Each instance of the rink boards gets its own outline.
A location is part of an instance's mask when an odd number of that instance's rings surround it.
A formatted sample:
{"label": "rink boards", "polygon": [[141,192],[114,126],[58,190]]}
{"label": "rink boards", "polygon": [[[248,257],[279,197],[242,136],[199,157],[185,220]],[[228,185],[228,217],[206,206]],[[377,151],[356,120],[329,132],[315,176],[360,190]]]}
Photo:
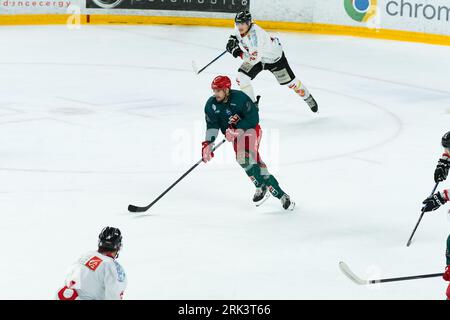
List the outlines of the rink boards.
{"label": "rink boards", "polygon": [[[254,1],[194,1],[149,2],[141,1],[129,2],[122,0],[111,1],[109,7],[102,8],[97,5],[103,3],[98,0],[52,1],[9,1],[0,1],[0,25],[81,24],[136,24],[183,25],[225,27],[232,27],[233,11],[246,7],[251,10],[256,21],[264,28],[275,30],[322,34],[353,36],[446,45],[450,45],[450,0],[431,1],[427,0],[353,0],[331,1],[262,0]],[[156,8],[165,8],[166,10],[152,9],[151,3],[156,3]],[[222,7],[216,9],[213,4],[222,3]],[[203,12],[200,3],[208,5]],[[133,9],[136,2],[142,9]],[[223,3],[227,4],[227,9],[223,9]]]}

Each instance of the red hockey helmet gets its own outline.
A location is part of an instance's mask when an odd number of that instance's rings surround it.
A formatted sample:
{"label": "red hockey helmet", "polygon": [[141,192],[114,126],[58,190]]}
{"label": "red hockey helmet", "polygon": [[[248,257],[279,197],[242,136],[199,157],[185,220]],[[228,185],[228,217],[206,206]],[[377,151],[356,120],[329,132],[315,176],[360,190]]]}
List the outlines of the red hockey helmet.
{"label": "red hockey helmet", "polygon": [[213,81],[211,85],[212,90],[217,89],[231,89],[231,81],[229,77],[225,76],[217,76]]}

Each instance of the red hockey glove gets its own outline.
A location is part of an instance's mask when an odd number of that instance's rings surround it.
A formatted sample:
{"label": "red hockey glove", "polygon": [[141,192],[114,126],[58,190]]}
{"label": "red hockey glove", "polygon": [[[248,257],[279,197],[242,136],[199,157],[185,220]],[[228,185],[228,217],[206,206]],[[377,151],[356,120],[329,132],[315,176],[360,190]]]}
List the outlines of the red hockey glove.
{"label": "red hockey glove", "polygon": [[445,272],[443,276],[443,279],[446,281],[450,281],[450,264],[448,267],[447,265]]}
{"label": "red hockey glove", "polygon": [[227,128],[225,136],[227,141],[232,142],[239,137],[240,133],[237,129],[229,128]]}
{"label": "red hockey glove", "polygon": [[213,150],[214,144],[213,142],[205,141],[203,142],[202,143],[202,159],[205,163],[211,160],[214,156]]}

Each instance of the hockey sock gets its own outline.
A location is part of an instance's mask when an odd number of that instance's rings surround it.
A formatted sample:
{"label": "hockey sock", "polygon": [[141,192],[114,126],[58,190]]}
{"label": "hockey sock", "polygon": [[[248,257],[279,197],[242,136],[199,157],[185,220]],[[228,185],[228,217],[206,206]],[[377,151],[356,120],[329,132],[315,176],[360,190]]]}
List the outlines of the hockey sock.
{"label": "hockey sock", "polygon": [[279,199],[286,193],[281,189],[277,180],[272,174],[270,174],[265,164],[264,163],[260,163],[259,165],[260,175],[262,177],[264,185],[268,186],[270,193],[275,197]]}
{"label": "hockey sock", "polygon": [[310,96],[310,94],[308,90],[303,84],[301,81],[296,78],[292,82],[288,84],[288,87],[293,90],[305,100]]}
{"label": "hockey sock", "polygon": [[239,72],[238,76],[236,80],[241,90],[242,91],[248,95],[252,100],[254,103],[256,100],[253,87],[251,83],[251,78],[248,76],[240,72]]}

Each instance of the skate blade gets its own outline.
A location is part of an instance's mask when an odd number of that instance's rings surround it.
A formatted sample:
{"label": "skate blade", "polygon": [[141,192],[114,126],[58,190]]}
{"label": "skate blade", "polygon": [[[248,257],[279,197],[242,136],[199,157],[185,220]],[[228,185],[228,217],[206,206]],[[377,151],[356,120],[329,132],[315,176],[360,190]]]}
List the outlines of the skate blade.
{"label": "skate blade", "polygon": [[259,201],[260,202],[255,203],[256,207],[260,207],[263,203],[267,201],[267,200],[270,196],[270,194],[268,191],[267,193],[264,197],[264,198]]}

